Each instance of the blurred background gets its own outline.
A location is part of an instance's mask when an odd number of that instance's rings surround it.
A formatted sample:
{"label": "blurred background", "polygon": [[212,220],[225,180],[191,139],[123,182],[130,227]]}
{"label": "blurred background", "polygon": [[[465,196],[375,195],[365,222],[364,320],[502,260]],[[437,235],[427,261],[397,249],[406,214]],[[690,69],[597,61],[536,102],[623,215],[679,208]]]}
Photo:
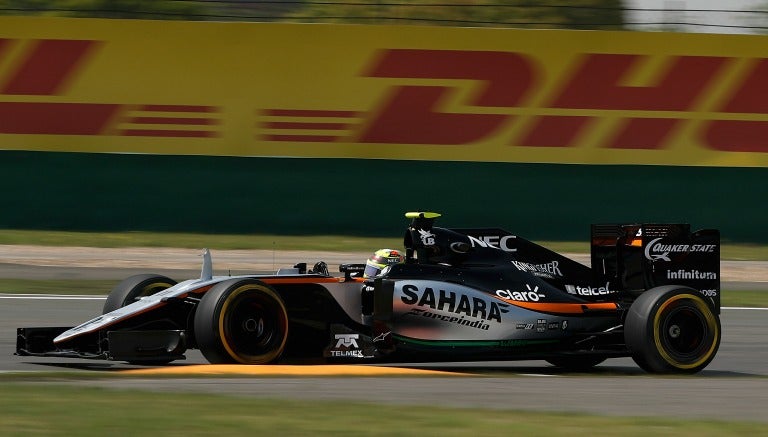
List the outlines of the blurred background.
{"label": "blurred background", "polygon": [[[444,213],[446,226],[502,226],[532,239],[584,241],[591,222],[691,222],[694,227],[720,228],[726,241],[768,242],[768,211],[755,194],[768,190],[763,123],[768,107],[751,99],[768,89],[761,76],[760,54],[768,31],[768,0],[420,0],[236,1],[214,0],[0,0],[0,54],[0,116],[0,183],[6,206],[0,228],[61,230],[231,233],[399,235],[405,210],[434,210]],[[466,140],[483,152],[476,155],[428,145],[413,153],[412,141],[381,141],[381,132],[364,134],[377,110],[395,120],[398,114],[384,112],[384,98],[367,97],[382,89],[360,82],[381,49],[407,50],[410,46],[474,51],[488,47],[534,59],[533,82],[549,94],[557,90],[551,76],[568,78],[582,53],[627,53],[651,59],[638,75],[649,84],[664,62],[679,58],[709,59],[718,66],[690,65],[678,88],[724,63],[728,72],[706,83],[712,86],[689,106],[650,114],[648,107],[629,108],[617,115],[595,108],[561,110],[554,116],[566,121],[589,115],[601,128],[574,148],[529,148],[528,156],[510,150],[524,136],[517,125],[493,140],[503,153],[493,153],[488,142]],[[256,129],[309,125],[305,112],[286,119],[282,106],[296,108],[346,109],[333,115],[360,119],[344,141],[320,138],[310,154],[307,137],[253,134],[253,111],[262,111]],[[654,118],[678,117],[686,127],[675,137],[633,124],[624,150],[613,151],[605,141],[611,127],[635,117]],[[726,118],[743,117],[725,130],[693,132],[705,118],[719,117],[715,103],[732,91],[751,109],[725,109]],[[53,45],[29,49],[41,39],[99,40],[105,44],[67,48],[82,54],[85,67],[70,70]],[[124,128],[127,122],[169,125],[157,113],[173,111],[175,123],[208,125],[186,135],[211,136],[208,146],[176,131]],[[93,111],[115,104],[102,124],[77,128],[83,117],[45,103],[88,104]],[[50,81],[48,91],[35,90],[36,76],[26,74],[24,68],[45,70],[46,61],[73,76]],[[587,96],[640,86],[590,89],[614,77],[608,72],[581,86]],[[456,87],[456,78],[424,76],[414,66],[407,84],[434,79],[436,85]],[[539,95],[530,107],[521,105],[523,120],[550,110]],[[275,56],[240,64],[250,44]],[[390,136],[406,135],[412,125],[394,123]],[[70,113],[61,124],[51,125],[50,111]],[[653,145],[632,143],[647,134],[657,139]],[[232,55],[220,63],[193,58]],[[234,38],[235,33],[268,36],[264,39]],[[392,77],[374,82],[400,89]],[[238,85],[249,78],[265,90]],[[199,35],[231,35],[193,38],[196,29],[209,29]],[[716,153],[700,142],[718,142]],[[747,135],[729,128],[747,126]],[[33,54],[22,64],[24,50]],[[303,75],[292,82],[294,70]]]}
{"label": "blurred background", "polygon": [[765,33],[768,29],[768,0],[758,0],[529,0],[338,0],[334,1],[294,0],[263,1],[259,0],[7,0],[0,2],[0,14],[14,15],[173,20],[307,22],[372,24],[413,24],[458,26],[575,29],[630,30],[680,32],[738,33]]}

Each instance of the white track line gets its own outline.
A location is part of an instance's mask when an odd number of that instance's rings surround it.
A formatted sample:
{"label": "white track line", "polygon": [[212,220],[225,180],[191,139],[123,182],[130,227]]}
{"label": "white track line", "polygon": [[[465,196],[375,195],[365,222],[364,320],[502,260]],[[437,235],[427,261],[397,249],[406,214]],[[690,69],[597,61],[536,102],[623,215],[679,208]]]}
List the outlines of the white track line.
{"label": "white track line", "polygon": [[0,294],[0,299],[41,300],[105,300],[107,296],[91,295],[69,295],[47,294]]}

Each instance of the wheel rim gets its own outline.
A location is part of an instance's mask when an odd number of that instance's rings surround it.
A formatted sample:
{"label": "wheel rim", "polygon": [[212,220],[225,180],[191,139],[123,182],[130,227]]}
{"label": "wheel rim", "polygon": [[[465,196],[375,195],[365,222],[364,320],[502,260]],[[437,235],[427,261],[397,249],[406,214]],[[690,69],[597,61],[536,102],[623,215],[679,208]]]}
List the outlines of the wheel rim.
{"label": "wheel rim", "polygon": [[131,303],[139,300],[143,297],[151,296],[172,286],[172,284],[166,283],[151,283],[144,287],[132,298],[131,302],[126,303]]}
{"label": "wheel rim", "polygon": [[700,356],[704,347],[704,342],[707,332],[706,321],[698,312],[686,307],[672,309],[665,319],[661,327],[662,343],[672,356],[679,361],[690,361],[690,359]]}
{"label": "wheel rim", "polygon": [[234,291],[227,300],[223,308],[219,326],[223,344],[228,353],[236,360],[242,363],[261,363],[273,360],[282,352],[287,336],[287,316],[281,303],[272,295],[271,291],[248,287],[244,287]]}
{"label": "wheel rim", "polygon": [[712,357],[716,348],[719,332],[716,321],[706,304],[695,296],[686,294],[676,296],[663,303],[656,315],[654,322],[654,337],[658,351],[669,364],[682,369],[689,369],[697,367],[706,362]]}

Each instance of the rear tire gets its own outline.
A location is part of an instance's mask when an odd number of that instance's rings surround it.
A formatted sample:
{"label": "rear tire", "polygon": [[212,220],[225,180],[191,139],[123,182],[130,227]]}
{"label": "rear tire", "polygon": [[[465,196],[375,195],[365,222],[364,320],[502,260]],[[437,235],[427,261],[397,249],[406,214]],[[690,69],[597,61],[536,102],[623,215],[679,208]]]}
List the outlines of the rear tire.
{"label": "rear tire", "polygon": [[177,282],[165,276],[153,274],[139,274],[127,278],[114,287],[108,296],[103,308],[102,314],[105,314],[128,305],[138,300],[142,297],[150,296],[173,286],[177,284]]}
{"label": "rear tire", "polygon": [[716,355],[721,339],[721,327],[719,317],[699,292],[691,288],[673,285],[658,287],[644,292],[631,306],[624,324],[625,340],[635,362],[642,368],[651,373],[695,373],[706,367]]}
{"label": "rear tire", "polygon": [[284,351],[288,335],[288,319],[286,307],[279,295],[270,287],[259,281],[251,279],[234,279],[219,283],[204,295],[197,307],[194,319],[195,336],[198,347],[208,361],[214,364],[227,363],[254,364],[264,364],[276,361]]}

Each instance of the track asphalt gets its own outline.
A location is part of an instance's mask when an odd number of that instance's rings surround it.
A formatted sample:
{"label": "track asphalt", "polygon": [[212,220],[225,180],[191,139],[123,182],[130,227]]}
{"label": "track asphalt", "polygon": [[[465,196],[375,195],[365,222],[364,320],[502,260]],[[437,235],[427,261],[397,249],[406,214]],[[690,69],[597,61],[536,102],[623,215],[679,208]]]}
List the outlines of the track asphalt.
{"label": "track asphalt", "polygon": [[[565,374],[543,362],[511,362],[400,364],[389,366],[357,365],[231,366],[209,366],[197,351],[189,351],[187,360],[163,368],[144,368],[113,362],[14,356],[16,326],[70,326],[99,315],[104,297],[92,296],[5,296],[0,302],[0,373],[67,371],[105,376],[101,378],[62,379],[55,383],[121,389],[225,394],[250,397],[304,399],[322,401],[360,401],[414,405],[435,405],[532,411],[556,411],[605,415],[639,416],[752,421],[768,424],[765,408],[768,403],[768,350],[765,334],[768,330],[768,311],[723,308],[723,339],[718,355],[708,368],[696,375],[680,377],[646,375],[629,358],[608,360],[587,374]],[[143,249],[109,251],[61,248],[27,249],[0,247],[0,277],[43,279],[120,279],[137,272],[178,273],[169,276],[180,279],[197,276],[200,251]],[[213,251],[216,273],[268,271],[277,266],[289,266],[298,261],[310,263],[323,259],[331,265],[343,262],[362,262],[368,254],[323,254],[303,252],[279,253],[262,253],[255,251]],[[722,276],[742,281],[749,287],[762,287],[768,273],[765,263],[735,264],[733,269],[724,262]]]}

